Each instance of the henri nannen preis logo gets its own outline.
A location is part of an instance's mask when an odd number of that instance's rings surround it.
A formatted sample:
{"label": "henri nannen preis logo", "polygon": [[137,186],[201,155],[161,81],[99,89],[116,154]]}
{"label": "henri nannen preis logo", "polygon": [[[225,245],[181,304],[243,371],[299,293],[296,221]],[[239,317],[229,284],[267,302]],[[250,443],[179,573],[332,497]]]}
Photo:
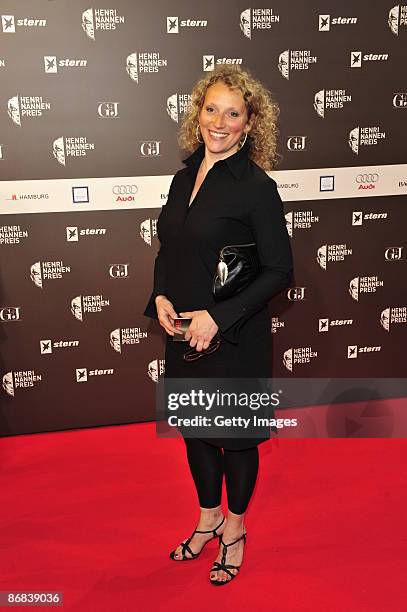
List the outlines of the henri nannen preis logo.
{"label": "henri nannen preis logo", "polygon": [[342,109],[346,103],[351,102],[352,98],[345,89],[331,89],[327,90],[323,89],[315,93],[314,98],[314,109],[321,118],[325,118],[326,114],[335,109]]}
{"label": "henri nannen preis logo", "polygon": [[82,13],[82,28],[90,40],[95,40],[97,31],[103,31],[110,32],[116,30],[117,26],[125,23],[125,17],[118,14],[118,10],[115,8],[89,8]]}
{"label": "henri nannen preis logo", "polygon": [[251,39],[254,31],[263,30],[270,30],[274,24],[279,23],[280,19],[279,15],[274,13],[272,8],[248,8],[240,13],[240,28],[245,37]]}
{"label": "henri nannen preis logo", "polygon": [[17,389],[26,388],[30,389],[30,388],[34,387],[37,383],[42,381],[42,374],[38,374],[33,370],[16,371],[14,370],[5,373],[2,377],[2,386],[4,390],[10,397],[14,397]]}
{"label": "henri nannen preis logo", "polygon": [[400,27],[403,27],[407,26],[407,5],[396,5],[389,10],[388,17],[388,25],[392,33],[397,36],[399,35]]}
{"label": "henri nannen preis logo", "polygon": [[407,323],[407,309],[406,305],[401,307],[388,307],[383,310],[380,315],[380,322],[384,330],[388,332],[390,331],[390,325],[396,324]]}
{"label": "henri nannen preis logo", "polygon": [[311,359],[318,357],[318,352],[312,349],[309,345],[308,347],[300,347],[290,348],[286,350],[283,354],[283,364],[289,372],[293,372],[296,365],[311,363]]}
{"label": "henri nannen preis logo", "polygon": [[95,143],[88,142],[87,137],[82,136],[78,137],[66,137],[62,136],[53,141],[52,148],[53,155],[60,165],[66,166],[67,160],[76,157],[84,157],[88,155],[89,151],[93,151],[95,148]]}
{"label": "henri nannen preis logo", "polygon": [[151,246],[152,242],[152,238],[157,234],[157,219],[152,219],[148,218],[141,222],[140,227],[140,235],[143,239],[145,243]]}
{"label": "henri nannen preis logo", "polygon": [[158,73],[162,68],[167,67],[168,63],[167,59],[162,58],[159,52],[151,52],[141,51],[143,52],[134,51],[127,56],[126,61],[126,71],[131,80],[138,84],[141,75],[148,73]]}
{"label": "henri nannen preis logo", "polygon": [[122,353],[122,346],[127,345],[140,344],[141,339],[146,339],[148,335],[147,332],[143,331],[138,327],[133,328],[118,328],[114,330],[110,333],[110,344],[113,349],[118,353]]}
{"label": "henri nannen preis logo", "polygon": [[148,365],[147,371],[148,375],[153,382],[157,382],[160,375],[161,376],[165,371],[165,360],[163,359],[153,359]]}
{"label": "henri nannen preis logo", "polygon": [[76,319],[82,322],[85,314],[100,313],[106,307],[110,306],[110,300],[105,298],[102,294],[98,294],[94,295],[89,295],[81,296],[81,295],[74,297],[71,301],[71,312]]}
{"label": "henri nannen preis logo", "polygon": [[180,119],[184,116],[187,111],[191,101],[191,94],[185,93],[175,93],[168,97],[166,106],[168,114],[174,122],[178,123]]}
{"label": "henri nannen preis logo", "polygon": [[286,50],[279,54],[278,67],[280,73],[285,79],[289,80],[293,72],[308,70],[310,66],[317,62],[317,56],[312,54],[311,50]]}
{"label": "henri nannen preis logo", "polygon": [[355,301],[359,301],[360,295],[363,294],[369,294],[376,293],[377,289],[384,286],[384,281],[376,275],[371,276],[357,276],[350,280],[349,285],[349,294]]}
{"label": "henri nannen preis logo", "polygon": [[36,262],[30,266],[30,278],[37,287],[42,289],[44,285],[44,281],[51,281],[57,279],[62,279],[64,275],[71,272],[70,266],[64,265],[63,261],[57,260],[59,261],[46,261],[48,262],[40,261]]}
{"label": "henri nannen preis logo", "polygon": [[51,110],[51,103],[46,101],[42,96],[27,96],[15,95],[8,100],[7,105],[7,109],[8,115],[15,125],[21,127],[23,117],[24,119],[38,118],[43,116],[45,112]]}
{"label": "henri nannen preis logo", "polygon": [[376,146],[380,140],[384,140],[386,137],[386,132],[381,129],[380,126],[372,126],[362,127],[358,126],[349,131],[348,143],[353,153],[357,155],[360,153],[362,148],[369,146]]}
{"label": "henri nannen preis logo", "polygon": [[350,248],[345,244],[327,244],[320,246],[317,250],[317,256],[316,258],[318,263],[322,269],[327,270],[328,263],[331,263],[344,261],[347,256],[352,255],[352,249]]}

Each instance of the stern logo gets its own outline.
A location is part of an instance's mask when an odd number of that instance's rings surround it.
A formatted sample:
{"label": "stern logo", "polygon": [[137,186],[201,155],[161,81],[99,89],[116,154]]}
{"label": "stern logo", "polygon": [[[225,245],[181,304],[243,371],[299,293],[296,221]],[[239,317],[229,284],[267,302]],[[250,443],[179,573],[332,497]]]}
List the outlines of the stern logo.
{"label": "stern logo", "polygon": [[45,27],[47,23],[47,19],[35,19],[24,17],[26,18],[15,19],[13,15],[1,15],[3,33],[16,33],[16,27],[30,27],[28,28],[37,27]]}
{"label": "stern logo", "polygon": [[80,229],[76,226],[66,226],[66,240],[69,242],[78,242],[79,236],[102,235],[106,235],[108,229],[104,228],[88,228]]}
{"label": "stern logo", "polygon": [[215,69],[215,65],[221,65],[225,64],[230,65],[241,65],[243,61],[243,58],[229,58],[225,57],[216,59],[214,55],[202,55],[203,67],[203,71],[212,71]]}
{"label": "stern logo", "polygon": [[358,347],[358,345],[348,345],[347,350],[347,356],[349,359],[353,359],[357,358],[360,353],[371,353],[375,352],[376,353],[380,352],[381,348],[381,346],[364,346]]}
{"label": "stern logo", "polygon": [[45,73],[54,74],[58,72],[58,68],[81,68],[87,66],[87,59],[71,59],[67,58],[58,60],[56,56],[44,56],[44,67]]}
{"label": "stern logo", "polygon": [[374,62],[381,61],[386,61],[390,58],[388,53],[381,54],[371,53],[365,53],[364,55],[362,51],[351,51],[350,58],[350,67],[355,68],[361,68],[363,62],[367,62],[374,61]]}
{"label": "stern logo", "polygon": [[357,23],[357,17],[332,17],[328,14],[323,15],[319,15],[318,27],[319,31],[330,31],[331,26],[336,25],[348,25],[353,24],[353,25]]}
{"label": "stern logo", "polygon": [[179,19],[178,17],[167,17],[166,21],[167,27],[167,33],[174,34],[179,34],[180,28],[189,27],[198,28],[202,28],[207,27],[207,20],[183,19]]}
{"label": "stern logo", "polygon": [[352,226],[361,226],[364,220],[384,220],[388,218],[388,212],[378,213],[364,213],[361,211],[353,211],[352,216]]}
{"label": "stern logo", "polygon": [[318,332],[328,332],[331,327],[337,327],[348,326],[353,324],[353,319],[335,319],[337,320],[326,318],[319,318]]}
{"label": "stern logo", "polygon": [[89,377],[99,376],[112,375],[114,374],[114,368],[104,369],[99,369],[89,370],[86,368],[76,368],[76,382],[88,382]]}
{"label": "stern logo", "polygon": [[58,348],[64,348],[79,347],[79,340],[61,340],[53,342],[52,340],[48,339],[46,340],[40,340],[40,354],[49,354],[53,353],[53,349]]}

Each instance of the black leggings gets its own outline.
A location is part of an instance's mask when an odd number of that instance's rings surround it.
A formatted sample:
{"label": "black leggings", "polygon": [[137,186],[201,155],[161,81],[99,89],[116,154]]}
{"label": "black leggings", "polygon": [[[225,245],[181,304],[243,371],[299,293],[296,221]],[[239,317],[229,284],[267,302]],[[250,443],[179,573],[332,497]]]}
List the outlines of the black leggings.
{"label": "black leggings", "polygon": [[220,448],[196,438],[184,438],[187,451],[187,456],[192,476],[197,490],[200,506],[204,508],[212,508],[221,505],[221,497],[223,474],[225,474],[225,478],[229,510],[236,514],[243,514],[246,510],[254,489],[258,471],[259,455],[257,446],[243,450],[228,450]]}

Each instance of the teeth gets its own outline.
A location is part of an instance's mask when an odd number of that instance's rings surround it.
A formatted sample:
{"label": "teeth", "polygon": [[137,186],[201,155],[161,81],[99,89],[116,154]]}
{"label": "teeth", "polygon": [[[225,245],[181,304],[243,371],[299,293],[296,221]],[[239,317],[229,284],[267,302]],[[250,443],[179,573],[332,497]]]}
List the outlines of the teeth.
{"label": "teeth", "polygon": [[217,132],[216,132],[209,130],[210,133],[213,137],[221,139],[221,138],[225,138],[228,134]]}

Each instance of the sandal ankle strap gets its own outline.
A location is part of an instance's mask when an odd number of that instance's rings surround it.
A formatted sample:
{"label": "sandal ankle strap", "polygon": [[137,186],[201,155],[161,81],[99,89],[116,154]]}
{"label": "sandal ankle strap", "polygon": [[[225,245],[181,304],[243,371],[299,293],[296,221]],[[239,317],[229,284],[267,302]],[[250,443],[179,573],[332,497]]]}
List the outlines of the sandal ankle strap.
{"label": "sandal ankle strap", "polygon": [[242,539],[246,542],[246,538],[247,534],[245,531],[239,538],[232,542],[228,544],[225,544],[223,540],[223,534],[220,535],[220,540],[222,544],[224,547],[228,547],[236,543]]}
{"label": "sandal ankle strap", "polygon": [[244,539],[244,544],[246,541],[246,532],[244,532],[238,539],[226,545],[223,541],[222,534],[220,537],[220,543],[221,543],[223,547],[222,552],[221,565],[225,565],[226,562],[227,548],[232,545],[236,543],[242,539]]}
{"label": "sandal ankle strap", "polygon": [[215,528],[211,530],[205,531],[199,530],[195,530],[195,533],[213,533],[216,538],[219,535],[216,533],[217,529],[218,529],[221,527],[225,520],[225,518],[224,516],[220,524]]}

